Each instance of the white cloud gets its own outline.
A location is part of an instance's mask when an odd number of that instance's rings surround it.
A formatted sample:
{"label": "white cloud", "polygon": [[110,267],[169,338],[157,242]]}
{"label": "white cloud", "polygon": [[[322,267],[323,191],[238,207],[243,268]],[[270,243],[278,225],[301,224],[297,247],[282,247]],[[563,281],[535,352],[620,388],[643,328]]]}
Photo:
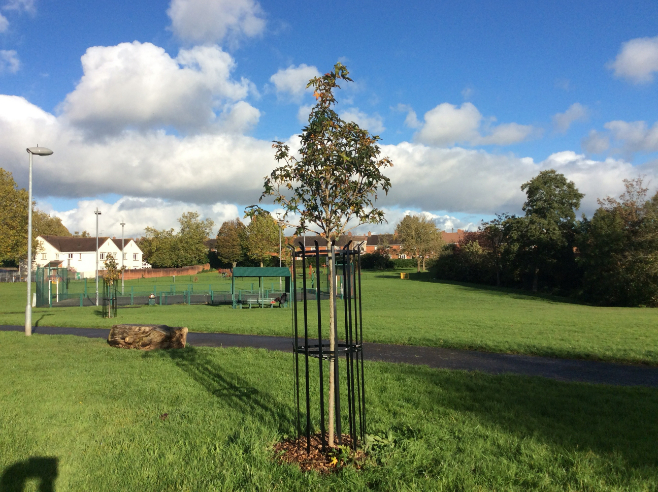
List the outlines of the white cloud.
{"label": "white cloud", "polygon": [[36,13],[35,0],[9,0],[3,7],[3,9],[8,10],[23,11],[32,14]]}
{"label": "white cloud", "polygon": [[581,145],[584,150],[589,154],[599,154],[604,152],[609,149],[610,145],[609,137],[600,133],[595,130],[591,130],[588,135],[581,140]]}
{"label": "white cloud", "polygon": [[357,108],[349,108],[339,113],[341,118],[346,121],[351,121],[355,123],[360,127],[367,130],[371,133],[375,134],[379,134],[385,130],[382,117],[377,114],[369,115],[361,111]]}
{"label": "white cloud", "polygon": [[245,101],[240,101],[227,108],[220,119],[220,125],[221,131],[228,133],[241,134],[247,133],[256,126],[260,118],[260,111]]}
{"label": "white cloud", "polygon": [[[221,203],[200,206],[194,203],[186,202],[173,202],[155,198],[143,198],[124,196],[114,203],[108,203],[101,200],[83,200],[79,201],[76,208],[60,212],[51,212],[51,215],[60,217],[63,223],[72,233],[76,231],[86,231],[93,235],[95,234],[96,218],[93,212],[97,207],[101,212],[99,219],[99,235],[121,237],[121,221],[125,223],[124,233],[126,238],[135,238],[143,236],[145,227],[152,227],[159,229],[180,228],[177,220],[182,214],[191,211],[198,212],[202,219],[209,218],[215,222],[214,235],[223,221],[235,219],[239,214],[236,205]],[[49,208],[47,203],[40,202],[38,205],[40,209]]]}
{"label": "white cloud", "polygon": [[299,122],[303,124],[307,124],[311,110],[314,107],[311,105],[304,105],[299,107],[297,114],[297,118]]}
{"label": "white cloud", "polygon": [[[532,126],[513,123],[503,124],[489,128],[483,128],[483,116],[472,103],[466,102],[459,107],[448,103],[440,104],[425,114],[421,129],[416,133],[415,138],[418,142],[439,146],[450,146],[458,143],[476,145],[508,145],[528,139],[536,130]],[[485,130],[486,134],[481,133]]]}
{"label": "white cloud", "polygon": [[608,62],[607,67],[613,71],[616,77],[624,78],[639,84],[644,83],[648,83],[652,81],[654,72],[658,72],[658,36],[652,38],[646,37],[633,39],[623,43],[620,51],[614,61]]}
{"label": "white cloud", "polygon": [[465,87],[461,92],[462,97],[465,99],[469,99],[473,96],[474,92],[474,89],[471,87]]}
{"label": "white cloud", "polygon": [[274,85],[277,95],[284,95],[288,96],[294,101],[299,102],[303,98],[304,94],[312,90],[305,88],[311,78],[320,76],[320,73],[315,66],[308,66],[304,63],[296,67],[292,65],[285,69],[281,69],[271,76],[270,80]]}
{"label": "white cloud", "polygon": [[[120,202],[125,210],[130,204],[154,211],[138,225],[149,224],[162,228],[173,222],[184,208],[189,210],[192,204],[203,213],[218,204],[249,205],[257,202],[263,188],[263,179],[276,165],[270,142],[242,135],[219,133],[185,136],[168,135],[163,132],[140,133],[132,130],[103,140],[89,140],[81,130],[69,124],[64,117],[57,118],[17,96],[0,96],[0,160],[2,167],[13,173],[20,186],[26,186],[24,146],[17,146],[15,142],[30,142],[54,149],[53,156],[36,159],[34,178],[36,197],[58,197],[80,198],[109,194],[131,197]],[[396,145],[381,145],[382,155],[390,157],[395,165],[384,172],[394,183],[388,196],[380,195],[377,206],[406,210],[441,211],[451,217],[457,212],[473,214],[492,214],[496,212],[519,212],[525,197],[520,189],[521,184],[545,169],[555,168],[574,181],[585,197],[583,211],[590,213],[596,208],[596,198],[619,194],[623,188],[622,179],[635,177],[642,170],[650,177],[657,176],[658,170],[635,168],[627,161],[611,159],[595,161],[573,152],[556,153],[541,162],[508,154],[499,155],[456,147],[441,148],[415,143],[402,142]],[[73,228],[90,230],[81,217]],[[294,136],[287,142],[293,150],[298,147],[298,138]],[[164,207],[163,218],[171,222],[158,222],[158,207]],[[182,203],[181,208],[171,209],[161,203],[173,204]],[[249,113],[250,108],[237,106],[234,111]]]}
{"label": "white cloud", "polygon": [[556,132],[565,133],[570,128],[571,124],[577,121],[586,121],[589,114],[588,108],[578,103],[574,103],[563,113],[558,113],[553,116],[553,126]]}
{"label": "white cloud", "polygon": [[0,73],[7,72],[12,73],[16,73],[20,68],[20,62],[18,58],[16,50],[0,50]]}
{"label": "white cloud", "polygon": [[392,108],[396,111],[403,112],[407,113],[404,123],[407,127],[416,129],[421,127],[422,123],[418,120],[416,112],[408,105],[399,103],[396,107]]}
{"label": "white cloud", "polygon": [[610,131],[612,138],[622,143],[625,151],[630,152],[651,152],[658,151],[658,121],[650,129],[644,121],[627,122],[618,120],[606,123],[603,127]]}
{"label": "white cloud", "polygon": [[198,131],[214,124],[216,116],[213,108],[225,101],[236,101],[246,97],[249,90],[248,80],[235,81],[231,79],[231,72],[236,66],[231,56],[216,46],[200,46],[187,50],[181,50],[177,58],[173,59],[161,48],[149,43],[135,42],[114,46],[89,48],[81,60],[84,74],[74,91],[69,94],[59,108],[70,122],[96,135],[115,134],[127,128],[143,130],[171,126],[182,132]]}
{"label": "white cloud", "polygon": [[0,33],[6,32],[7,31],[9,26],[9,22],[8,19],[1,14],[0,15]]}
{"label": "white cloud", "polygon": [[234,44],[243,37],[254,37],[259,35],[264,31],[266,23],[263,12],[259,3],[253,0],[172,0],[167,13],[172,21],[172,30],[179,38],[194,43],[219,43],[227,39],[230,44]]}

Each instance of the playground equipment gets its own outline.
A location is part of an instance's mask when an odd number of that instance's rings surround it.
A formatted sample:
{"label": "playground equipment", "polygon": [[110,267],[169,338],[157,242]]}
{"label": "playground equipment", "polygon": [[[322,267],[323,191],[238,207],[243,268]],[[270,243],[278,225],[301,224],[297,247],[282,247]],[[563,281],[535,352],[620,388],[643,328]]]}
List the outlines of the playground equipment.
{"label": "playground equipment", "polygon": [[[293,295],[293,315],[292,320],[296,416],[297,434],[302,437],[300,398],[302,391],[301,378],[304,388],[306,423],[304,431],[306,438],[306,452],[310,453],[312,426],[310,381],[309,368],[312,359],[318,359],[319,379],[319,395],[314,395],[319,399],[321,440],[323,448],[327,446],[325,419],[324,390],[324,379],[325,363],[334,365],[335,383],[334,389],[336,433],[338,444],[342,445],[341,393],[339,372],[340,358],[345,355],[346,387],[344,394],[347,399],[349,433],[352,445],[356,450],[357,438],[364,442],[366,430],[366,416],[364,382],[361,290],[360,247],[350,248],[351,241],[342,249],[336,249],[333,243],[330,248],[321,250],[316,240],[314,250],[306,251],[304,244],[300,241],[298,251],[291,245],[293,258],[301,258],[302,272],[306,272],[306,263],[315,261],[315,271],[320,271],[320,258],[330,256],[334,265],[340,265],[344,286],[343,313],[344,340],[339,342],[339,322],[337,302],[334,306],[334,319],[336,320],[335,349],[331,351],[329,341],[324,339],[322,329],[322,300],[320,294],[320,274],[315,278],[316,282],[314,299],[317,303],[314,309],[309,303],[306,274],[302,276],[302,287],[301,296]],[[315,323],[312,318],[317,317],[317,343],[309,337],[309,322]],[[300,357],[303,357],[304,371],[300,376]],[[293,261],[293,278],[296,278],[296,261]],[[336,283],[328,281],[329,288],[336,288]],[[299,313],[300,304],[303,308],[301,317]]]}

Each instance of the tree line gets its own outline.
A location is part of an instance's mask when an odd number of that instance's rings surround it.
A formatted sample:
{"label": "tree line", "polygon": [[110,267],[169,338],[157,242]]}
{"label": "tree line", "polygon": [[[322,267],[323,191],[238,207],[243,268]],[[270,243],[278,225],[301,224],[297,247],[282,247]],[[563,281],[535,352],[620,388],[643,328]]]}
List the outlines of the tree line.
{"label": "tree line", "polygon": [[609,197],[598,200],[599,207],[590,220],[584,216],[578,221],[576,212],[584,195],[578,191],[573,182],[554,170],[546,170],[520,187],[527,194],[522,216],[499,214],[493,220],[483,223],[476,232],[468,233],[461,245],[446,247],[430,267],[435,278],[523,288],[577,298],[593,304],[623,306],[658,305],[658,193],[649,199],[641,178],[624,181],[626,191],[618,198]]}
{"label": "tree line", "polygon": [[[29,199],[28,191],[18,187],[11,172],[0,168],[0,266],[11,267],[17,267],[21,261],[26,260],[27,254],[28,205]],[[32,205],[33,213],[33,236],[32,253],[36,253],[37,245],[36,238],[40,235],[72,236],[59,217],[52,217],[43,211],[36,209],[33,201]]]}

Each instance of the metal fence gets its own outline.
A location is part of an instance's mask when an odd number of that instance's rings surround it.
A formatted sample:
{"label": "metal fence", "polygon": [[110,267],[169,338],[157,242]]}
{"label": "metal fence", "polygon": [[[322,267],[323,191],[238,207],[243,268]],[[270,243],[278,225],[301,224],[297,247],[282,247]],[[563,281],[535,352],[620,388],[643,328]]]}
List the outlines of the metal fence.
{"label": "metal fence", "polygon": [[18,271],[0,271],[0,282],[5,282],[9,283],[18,282],[26,282],[26,275],[20,275]]}

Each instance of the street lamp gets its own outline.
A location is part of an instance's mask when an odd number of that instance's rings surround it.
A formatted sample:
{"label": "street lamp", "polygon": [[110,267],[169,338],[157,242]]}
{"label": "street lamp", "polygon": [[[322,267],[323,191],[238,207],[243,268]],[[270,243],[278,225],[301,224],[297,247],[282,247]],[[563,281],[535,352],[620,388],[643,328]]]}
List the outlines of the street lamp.
{"label": "street lamp", "polygon": [[100,305],[99,304],[99,272],[98,274],[99,268],[99,254],[98,250],[99,246],[98,241],[99,243],[98,232],[98,216],[102,214],[97,207],[94,213],[96,216],[96,270],[95,274],[96,294],[96,306]]}
{"label": "street lamp", "polygon": [[123,297],[124,293],[124,259],[125,255],[124,250],[125,245],[124,242],[124,230],[125,222],[122,221],[120,224],[122,227],[122,247],[121,254],[122,260],[121,264],[122,270],[122,288],[121,292]]}
{"label": "street lamp", "polygon": [[32,254],[31,248],[32,244],[32,173],[33,155],[46,156],[53,154],[53,151],[47,148],[40,147],[35,147],[25,149],[29,155],[29,181],[28,220],[28,236],[27,249],[28,253],[27,264],[27,300],[25,322],[25,336],[31,336],[32,329],[31,324],[31,309],[32,305],[31,292],[31,282]]}

